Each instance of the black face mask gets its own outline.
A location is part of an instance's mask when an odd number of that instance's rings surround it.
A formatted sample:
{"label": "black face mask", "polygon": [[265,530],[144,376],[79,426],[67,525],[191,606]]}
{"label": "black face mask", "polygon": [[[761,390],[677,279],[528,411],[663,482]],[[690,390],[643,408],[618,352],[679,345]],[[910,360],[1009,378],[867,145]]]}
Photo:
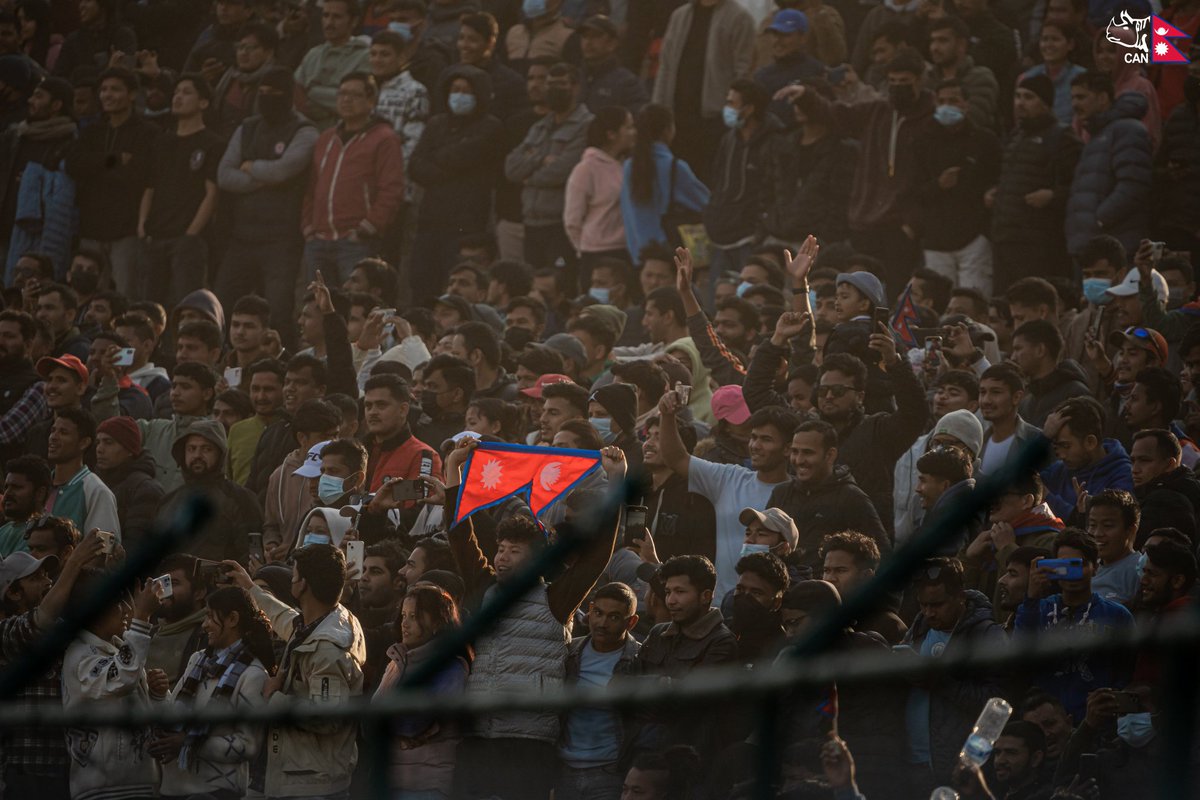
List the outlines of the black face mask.
{"label": "black face mask", "polygon": [[292,99],[286,95],[260,94],[258,98],[258,110],[265,119],[271,122],[277,122],[285,119],[292,109]]}
{"label": "black face mask", "polygon": [[896,110],[903,111],[910,109],[916,103],[917,95],[915,87],[907,85],[889,85],[888,89],[891,102]]}
{"label": "black face mask", "polygon": [[571,89],[560,87],[552,87],[547,90],[546,99],[547,105],[553,112],[560,113],[567,111],[571,107],[572,95]]}
{"label": "black face mask", "polygon": [[1186,98],[1189,104],[1195,105],[1200,102],[1200,76],[1188,76],[1185,80],[1183,89]]}
{"label": "black face mask", "polygon": [[782,636],[782,629],[779,613],[764,607],[755,600],[747,595],[735,595],[733,599],[733,618],[730,625],[731,630],[739,637],[768,638],[777,635]]}
{"label": "black face mask", "polygon": [[432,417],[438,415],[441,411],[438,401],[439,393],[428,389],[421,392],[421,405],[424,412]]}
{"label": "black face mask", "polygon": [[98,274],[88,271],[71,271],[68,276],[68,284],[77,294],[89,296],[95,293],[99,287],[100,279]]}

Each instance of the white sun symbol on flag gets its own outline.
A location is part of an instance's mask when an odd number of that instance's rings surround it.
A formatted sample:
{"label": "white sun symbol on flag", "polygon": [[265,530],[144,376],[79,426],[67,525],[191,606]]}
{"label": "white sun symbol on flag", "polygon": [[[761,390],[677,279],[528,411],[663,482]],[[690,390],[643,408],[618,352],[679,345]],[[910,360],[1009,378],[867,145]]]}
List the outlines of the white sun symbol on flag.
{"label": "white sun symbol on flag", "polygon": [[558,482],[561,474],[561,463],[557,462],[551,462],[544,467],[540,474],[540,484],[544,490],[549,490]]}
{"label": "white sun symbol on flag", "polygon": [[1155,45],[1155,51],[1156,55],[1161,56],[1165,56],[1168,51],[1168,45],[1164,42],[1160,42]]}
{"label": "white sun symbol on flag", "polygon": [[491,490],[496,488],[500,483],[502,476],[502,468],[499,461],[492,459],[482,466],[481,483],[485,489]]}

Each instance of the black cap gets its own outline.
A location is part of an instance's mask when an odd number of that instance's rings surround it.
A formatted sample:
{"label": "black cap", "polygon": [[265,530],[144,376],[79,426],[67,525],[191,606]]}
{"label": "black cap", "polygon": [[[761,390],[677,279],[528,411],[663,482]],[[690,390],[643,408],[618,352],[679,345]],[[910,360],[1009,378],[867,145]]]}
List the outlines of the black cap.
{"label": "black cap", "polygon": [[579,29],[582,32],[590,29],[604,34],[614,38],[619,38],[619,30],[617,26],[609,17],[602,15],[595,15],[585,20],[580,24]]}

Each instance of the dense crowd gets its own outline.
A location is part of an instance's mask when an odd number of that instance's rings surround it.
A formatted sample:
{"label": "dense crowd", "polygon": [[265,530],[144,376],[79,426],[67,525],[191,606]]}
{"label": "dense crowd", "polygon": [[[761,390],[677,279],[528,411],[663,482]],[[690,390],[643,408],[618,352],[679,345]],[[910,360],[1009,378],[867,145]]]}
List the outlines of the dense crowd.
{"label": "dense crowd", "polygon": [[[1200,304],[1192,263],[1200,252],[1200,66],[1142,63],[1188,47],[1200,24],[1200,0],[1153,4],[1180,37],[1146,29],[1149,3],[1100,0],[673,0],[0,0],[0,465],[0,667],[15,664],[199,491],[214,509],[204,527],[105,609],[7,707],[248,709],[381,696],[435,666],[422,691],[482,697],[624,683],[664,684],[704,667],[760,669],[782,658],[902,549],[937,540],[904,590],[879,597],[830,647],[898,665],[1022,637],[1149,627],[1194,608],[1200,504]],[[387,775],[395,800],[722,800],[749,797],[763,747],[778,755],[780,798],[923,800],[942,786],[964,798],[1110,800],[1146,797],[1175,742],[1160,712],[1177,703],[1166,662],[1148,652],[1090,653],[1022,669],[977,667],[919,679],[790,690],[779,698],[778,742],[765,742],[749,703],[493,712],[466,721],[407,715],[388,720]],[[102,728],[13,727],[0,709],[0,798],[365,798],[381,728],[340,721]],[[536,517],[520,494],[458,520],[459,491],[482,444],[499,442],[598,452],[599,467]],[[557,541],[579,544],[472,643],[441,662],[448,637]],[[997,739],[960,750],[994,697],[1013,708]],[[592,514],[619,485],[627,492],[617,523],[596,528]],[[1000,472],[1013,478],[984,502],[975,481]]]}

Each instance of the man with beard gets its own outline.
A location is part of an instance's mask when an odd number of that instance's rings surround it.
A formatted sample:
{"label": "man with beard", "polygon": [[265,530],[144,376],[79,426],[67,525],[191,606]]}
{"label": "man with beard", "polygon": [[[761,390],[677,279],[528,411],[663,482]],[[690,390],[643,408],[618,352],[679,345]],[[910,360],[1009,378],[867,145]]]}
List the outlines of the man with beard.
{"label": "man with beard", "polygon": [[1135,432],[1130,453],[1134,494],[1143,511],[1142,534],[1134,544],[1140,548],[1150,533],[1156,528],[1161,517],[1158,512],[1164,506],[1180,506],[1178,498],[1182,498],[1192,515],[1200,514],[1200,483],[1193,472],[1181,464],[1182,450],[1179,440],[1170,430],[1151,429]]}
{"label": "man with beard", "polygon": [[0,558],[5,558],[15,552],[29,552],[26,536],[29,523],[44,508],[51,486],[51,472],[44,460],[35,456],[20,456],[7,462],[2,505],[4,523],[0,528]]}
{"label": "man with beard", "polygon": [[84,464],[84,455],[92,446],[96,437],[96,423],[88,413],[80,409],[63,409],[57,413],[49,432],[47,448],[48,459],[53,467],[53,485],[46,506],[50,514],[72,520],[81,531],[101,530],[113,533],[120,537],[121,530],[115,497],[101,479]]}
{"label": "man with beard", "polygon": [[0,312],[0,456],[7,460],[25,452],[24,443],[31,427],[49,414],[43,386],[29,356],[35,333],[35,321],[27,314],[17,310],[7,309]]}
{"label": "man with beard", "polygon": [[271,474],[287,457],[294,449],[296,440],[292,419],[302,404],[325,396],[327,388],[327,370],[324,362],[312,355],[297,354],[288,361],[284,373],[282,418],[264,430],[258,441],[251,465],[250,477],[245,486],[260,496],[267,488]]}
{"label": "man with beard", "polygon": [[1040,727],[1031,722],[1018,720],[1007,723],[994,746],[992,764],[998,790],[995,794],[996,800],[1047,800],[1054,789],[1042,768],[1045,757],[1045,737]]}
{"label": "man with beard", "polygon": [[153,459],[143,447],[141,433],[135,420],[124,416],[106,419],[97,427],[96,454],[97,473],[115,496],[125,548],[131,550],[148,535],[164,494],[162,487],[155,479],[155,467]]}
{"label": "man with beard", "polygon": [[37,291],[35,318],[48,327],[53,338],[52,355],[59,356],[69,354],[82,360],[88,358],[90,342],[80,331],[75,322],[80,306],[76,295],[70,288],[61,284],[52,283],[47,285],[40,285]]}
{"label": "man with beard", "polygon": [[231,477],[240,484],[245,485],[249,478],[254,453],[265,429],[279,419],[282,408],[285,367],[280,361],[272,358],[264,358],[251,364],[243,374],[242,388],[250,394],[255,414],[234,424],[228,433],[230,455],[229,462]]}
{"label": "man with beard", "polygon": [[998,612],[997,616],[1004,615],[1002,623],[1006,631],[1012,633],[1015,623],[1015,613],[1027,595],[1031,561],[1051,557],[1051,552],[1047,547],[1031,546],[1021,546],[1012,551],[1001,575],[997,578],[995,607]]}
{"label": "man with beard", "polygon": [[208,644],[202,625],[206,615],[205,598],[210,587],[199,578],[198,559],[186,553],[176,553],[169,556],[160,563],[156,574],[171,576],[171,595],[162,599],[157,616],[157,630],[150,644],[146,667],[164,670],[173,684],[182,674],[191,655]]}
{"label": "man with beard", "polygon": [[189,549],[197,557],[215,561],[235,560],[243,564],[248,563],[248,532],[262,530],[262,515],[258,501],[252,493],[225,477],[224,465],[227,461],[227,442],[224,428],[217,420],[199,419],[179,432],[173,448],[173,457],[183,472],[184,484],[164,498],[164,514],[170,514],[183,505],[195,491],[203,492],[213,506],[213,515],[209,522],[192,540]]}
{"label": "man with beard", "polygon": [[366,548],[363,563],[363,571],[357,582],[358,605],[353,609],[360,622],[366,639],[367,657],[364,667],[364,685],[369,691],[377,686],[388,662],[387,650],[396,640],[395,632],[398,628],[398,611],[407,587],[403,572],[407,553],[395,541],[385,541]]}
{"label": "man with beard", "polygon": [[240,28],[235,55],[235,64],[224,72],[215,83],[212,115],[214,122],[213,128],[223,141],[228,141],[242,121],[253,114],[260,81],[274,66],[274,58],[279,36],[271,25],[257,21],[251,21]]}

